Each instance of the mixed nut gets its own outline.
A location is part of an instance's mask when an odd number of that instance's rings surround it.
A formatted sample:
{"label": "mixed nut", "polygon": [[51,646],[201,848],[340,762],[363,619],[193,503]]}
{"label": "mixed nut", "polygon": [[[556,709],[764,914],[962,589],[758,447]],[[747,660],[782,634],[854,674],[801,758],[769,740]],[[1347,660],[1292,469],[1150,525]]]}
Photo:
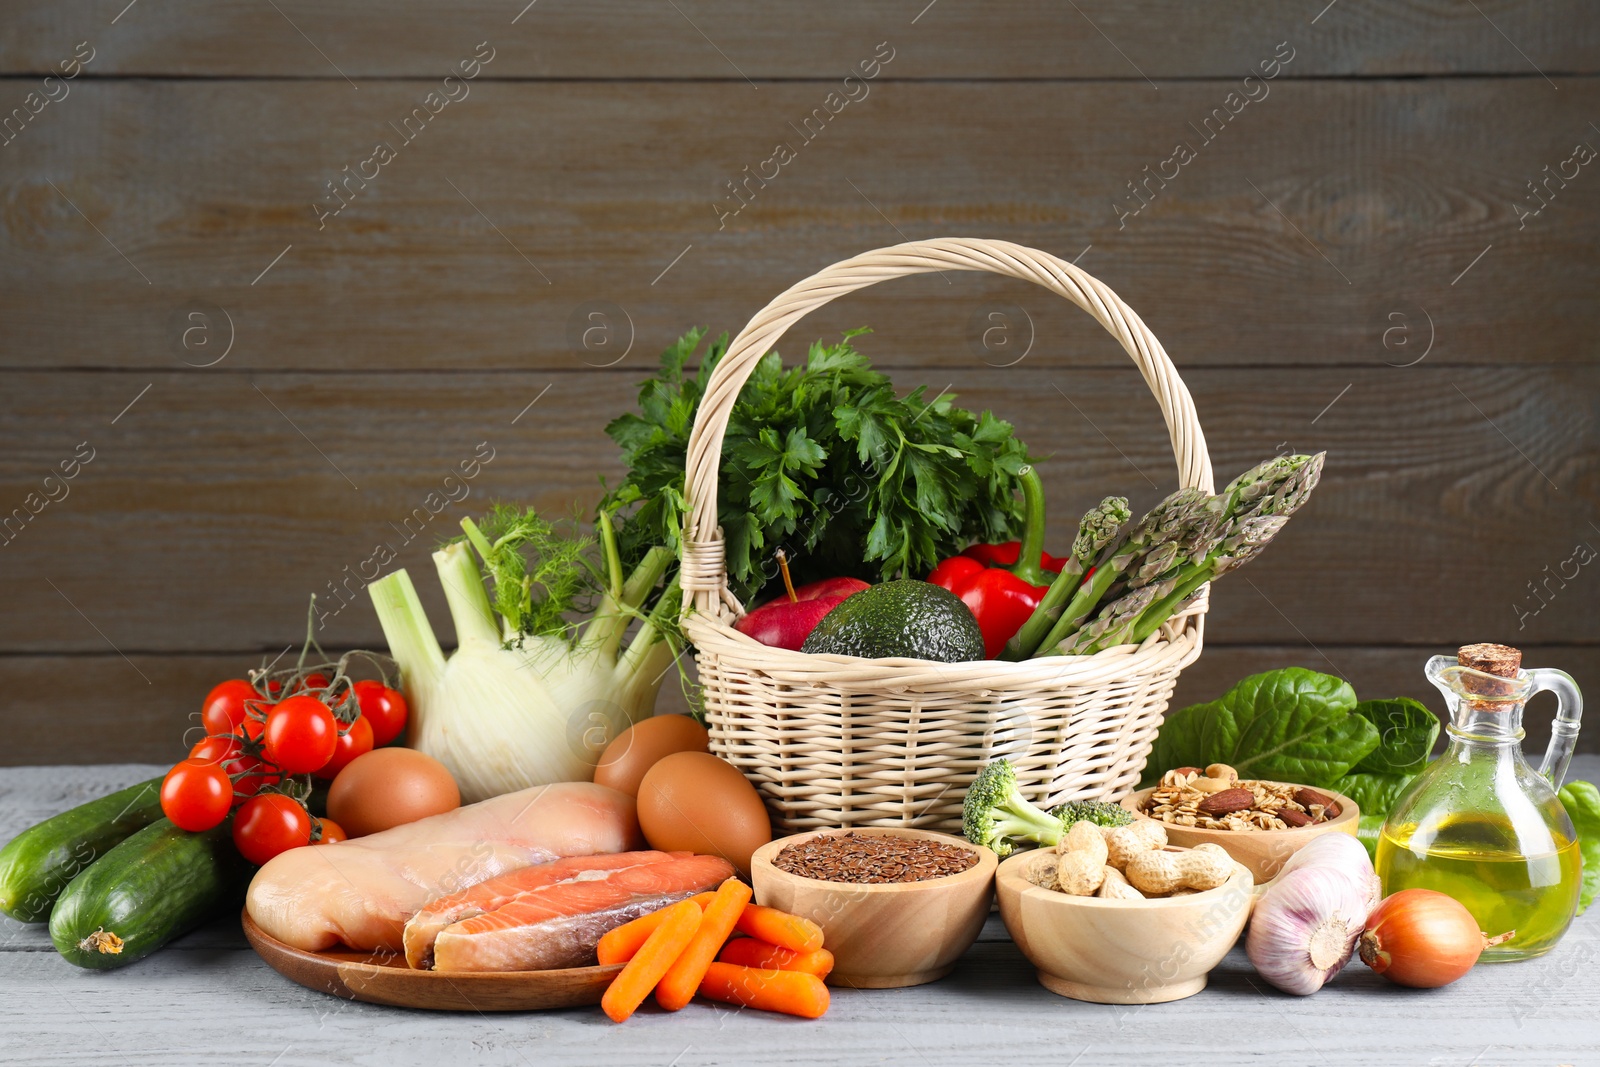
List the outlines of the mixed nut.
{"label": "mixed nut", "polygon": [[1205,768],[1183,767],[1167,771],[1154,791],[1143,803],[1142,814],[1169,824],[1204,829],[1251,831],[1291,829],[1329,821],[1342,812],[1338,801],[1308,787],[1257,780],[1241,780],[1234,768],[1224,764],[1212,764]]}
{"label": "mixed nut", "polygon": [[1187,851],[1167,850],[1167,834],[1161,823],[1149,820],[1112,828],[1101,827],[1087,821],[1076,822],[1052,851],[1042,851],[1023,871],[1031,883],[1070,895],[1122,899],[1178,896],[1220,887],[1240,868],[1220,845],[1203,844]]}

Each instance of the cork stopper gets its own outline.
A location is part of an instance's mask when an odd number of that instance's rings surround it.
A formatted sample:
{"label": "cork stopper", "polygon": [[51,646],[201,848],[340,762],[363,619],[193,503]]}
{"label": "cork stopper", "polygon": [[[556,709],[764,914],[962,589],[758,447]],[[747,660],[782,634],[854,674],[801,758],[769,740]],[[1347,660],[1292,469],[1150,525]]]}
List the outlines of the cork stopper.
{"label": "cork stopper", "polygon": [[1474,695],[1486,698],[1506,697],[1515,695],[1517,689],[1516,682],[1520,670],[1521,652],[1517,648],[1491,643],[1479,643],[1460,647],[1458,651],[1458,662],[1460,666],[1479,672],[1508,680],[1506,684],[1498,684],[1482,678],[1471,679],[1466,684]]}
{"label": "cork stopper", "polygon": [[1521,652],[1517,648],[1491,643],[1480,643],[1460,647],[1458,651],[1458,664],[1485,673],[1507,678],[1515,678],[1520,670]]}

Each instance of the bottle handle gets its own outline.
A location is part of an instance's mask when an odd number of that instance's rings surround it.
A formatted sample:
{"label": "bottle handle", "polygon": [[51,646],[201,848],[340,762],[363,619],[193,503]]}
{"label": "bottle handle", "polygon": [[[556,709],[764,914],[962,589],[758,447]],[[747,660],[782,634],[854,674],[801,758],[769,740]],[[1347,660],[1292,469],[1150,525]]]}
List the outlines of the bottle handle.
{"label": "bottle handle", "polygon": [[1566,672],[1549,668],[1527,670],[1527,675],[1534,684],[1533,692],[1550,691],[1557,695],[1558,707],[1551,728],[1551,738],[1540,771],[1558,790],[1561,786],[1575,748],[1582,712],[1582,697],[1574,679]]}

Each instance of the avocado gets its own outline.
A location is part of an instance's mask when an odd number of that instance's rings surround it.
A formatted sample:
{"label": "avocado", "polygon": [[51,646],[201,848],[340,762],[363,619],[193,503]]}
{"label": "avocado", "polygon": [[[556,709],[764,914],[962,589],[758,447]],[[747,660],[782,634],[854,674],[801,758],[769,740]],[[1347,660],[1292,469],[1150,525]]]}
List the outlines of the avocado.
{"label": "avocado", "polygon": [[960,599],[946,589],[921,580],[898,580],[879,584],[849,596],[821,619],[802,646],[801,652],[880,658],[900,657],[953,663],[984,659],[984,639],[972,613]]}

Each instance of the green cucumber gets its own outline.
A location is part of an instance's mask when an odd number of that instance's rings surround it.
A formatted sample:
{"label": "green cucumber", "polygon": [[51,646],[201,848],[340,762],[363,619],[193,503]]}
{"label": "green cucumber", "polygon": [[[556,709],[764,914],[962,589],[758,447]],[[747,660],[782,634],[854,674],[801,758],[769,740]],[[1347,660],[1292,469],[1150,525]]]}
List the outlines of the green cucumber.
{"label": "green cucumber", "polygon": [[158,798],[163,778],[157,777],[63,812],[28,829],[0,849],[0,912],[22,922],[45,922],[58,896],[80,872],[129,836],[163,816]]}
{"label": "green cucumber", "polygon": [[70,962],[86,968],[113,969],[134,962],[204,922],[229,903],[242,899],[248,869],[231,840],[231,818],[214,829],[198,833],[184,831],[163,818],[128,837],[73,880],[59,898],[50,916],[50,933],[57,950]]}

